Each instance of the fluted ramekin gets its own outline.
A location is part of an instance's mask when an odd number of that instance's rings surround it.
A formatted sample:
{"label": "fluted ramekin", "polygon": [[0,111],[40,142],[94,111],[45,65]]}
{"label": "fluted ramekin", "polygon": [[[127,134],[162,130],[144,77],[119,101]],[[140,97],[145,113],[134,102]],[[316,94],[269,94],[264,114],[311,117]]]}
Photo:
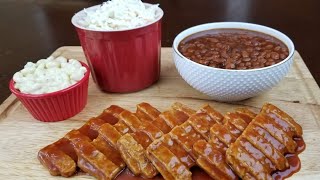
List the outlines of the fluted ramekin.
{"label": "fluted ramekin", "polygon": [[85,63],[81,62],[82,66],[86,68],[87,71],[82,79],[75,84],[69,87],[55,92],[42,94],[28,94],[22,93],[14,87],[14,81],[12,78],[9,84],[9,87],[11,91],[21,102],[24,106],[32,115],[36,119],[45,122],[52,122],[64,120],[74,116],[80,112],[85,106],[87,102],[88,90],[88,86],[90,71],[89,67]]}

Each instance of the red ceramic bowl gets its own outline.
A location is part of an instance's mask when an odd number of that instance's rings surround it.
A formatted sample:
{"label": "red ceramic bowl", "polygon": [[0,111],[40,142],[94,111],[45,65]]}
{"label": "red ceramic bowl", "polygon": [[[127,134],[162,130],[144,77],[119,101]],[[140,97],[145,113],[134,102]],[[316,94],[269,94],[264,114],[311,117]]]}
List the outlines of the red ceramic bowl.
{"label": "red ceramic bowl", "polygon": [[84,66],[87,70],[83,78],[75,84],[65,89],[50,93],[36,95],[34,94],[28,94],[22,93],[14,87],[14,82],[12,78],[9,84],[9,87],[12,93],[16,95],[16,96],[22,103],[31,114],[34,118],[44,122],[52,122],[64,120],[69,118],[79,113],[85,106],[87,102],[88,86],[90,71],[88,66],[81,61],[82,66]]}
{"label": "red ceramic bowl", "polygon": [[[158,17],[155,21],[144,26],[126,30],[102,31],[88,29],[83,27],[77,22],[85,16],[84,10],[73,15],[72,22],[76,29],[82,47],[92,72],[94,80],[102,90],[109,92],[120,92],[120,93],[137,91],[145,88],[151,85],[159,79],[160,73],[160,61],[161,39],[161,21],[163,14],[163,12],[159,7],[157,11]],[[93,11],[101,5],[86,8],[86,11]],[[145,6],[150,6],[146,2]]]}

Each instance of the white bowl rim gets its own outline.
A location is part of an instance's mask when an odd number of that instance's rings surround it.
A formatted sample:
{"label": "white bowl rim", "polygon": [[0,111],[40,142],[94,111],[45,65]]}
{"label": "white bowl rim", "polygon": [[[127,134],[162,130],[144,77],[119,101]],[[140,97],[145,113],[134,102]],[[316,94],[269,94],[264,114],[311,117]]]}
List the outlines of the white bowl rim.
{"label": "white bowl rim", "polygon": [[[281,32],[273,28],[258,24],[242,22],[214,22],[212,23],[207,23],[194,26],[187,29],[186,29],[178,34],[175,38],[172,45],[173,49],[177,55],[178,55],[183,59],[188,61],[189,62],[199,66],[213,70],[223,71],[230,72],[248,72],[265,70],[273,68],[282,64],[290,60],[294,54],[295,50],[295,49],[294,45],[292,41],[288,36]],[[230,69],[225,69],[208,66],[198,63],[195,62],[182,55],[177,48],[177,47],[181,41],[177,43],[177,38],[182,35],[181,34],[181,33],[186,32],[198,27],[210,25],[216,25],[214,24],[221,25],[225,24],[240,25],[240,24],[245,25],[254,26],[270,30],[276,33],[281,35],[288,40],[289,44],[288,48],[289,50],[289,54],[286,59],[285,59],[280,62],[273,65],[261,68],[249,69],[242,70]],[[235,28],[224,28],[227,29],[238,29],[251,30],[248,28],[239,28],[233,27]],[[269,34],[269,33],[262,31],[257,31],[271,36],[274,37],[274,36]],[[189,34],[188,36],[199,32],[206,31],[206,30],[201,30],[201,31],[194,32]],[[208,30],[215,29],[223,29],[223,27],[219,28],[214,28],[206,29]],[[283,41],[278,38],[276,39],[278,39],[284,43]],[[187,37],[187,36],[182,38],[183,39]],[[255,31],[257,30],[253,30],[251,31]]]}
{"label": "white bowl rim", "polygon": [[[86,28],[78,24],[78,18],[80,18],[81,14],[85,13],[84,12],[84,9],[81,10],[74,14],[72,18],[71,19],[71,23],[76,27],[80,29],[87,30],[87,31],[104,32],[119,32],[133,30],[145,27],[157,22],[163,17],[164,13],[162,9],[158,6],[157,9],[158,17],[154,20],[148,23],[141,26],[136,27],[132,28],[121,29],[117,30],[99,30],[88,28]],[[87,10],[93,10],[97,8],[103,4],[97,4],[99,5],[90,6],[92,7],[84,8]],[[150,6],[155,4],[146,3],[142,3],[145,4],[146,6]]]}

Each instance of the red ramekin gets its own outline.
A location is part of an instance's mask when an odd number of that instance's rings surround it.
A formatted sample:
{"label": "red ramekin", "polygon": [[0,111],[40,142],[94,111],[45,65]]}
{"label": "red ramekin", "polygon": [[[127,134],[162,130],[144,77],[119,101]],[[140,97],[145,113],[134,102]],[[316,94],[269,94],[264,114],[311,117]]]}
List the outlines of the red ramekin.
{"label": "red ramekin", "polygon": [[[123,93],[137,91],[146,88],[156,82],[160,76],[160,61],[161,39],[161,21],[163,14],[162,8],[158,8],[158,18],[152,22],[143,26],[135,28],[122,30],[108,30],[104,31],[88,29],[83,27],[78,23],[85,14],[84,10],[77,13],[72,17],[72,22],[75,27],[89,65],[91,69],[93,78],[100,88],[105,91]],[[86,11],[93,11],[101,5],[86,8]],[[147,7],[151,4],[144,3]]]}
{"label": "red ramekin", "polygon": [[28,94],[22,93],[14,87],[14,82],[12,78],[9,84],[9,87],[12,93],[16,95],[16,96],[22,103],[35,119],[45,122],[54,122],[64,120],[69,118],[79,113],[85,106],[87,102],[88,90],[88,86],[90,71],[89,67],[84,63],[80,62],[87,70],[83,78],[75,84],[69,87],[55,92],[42,94]]}

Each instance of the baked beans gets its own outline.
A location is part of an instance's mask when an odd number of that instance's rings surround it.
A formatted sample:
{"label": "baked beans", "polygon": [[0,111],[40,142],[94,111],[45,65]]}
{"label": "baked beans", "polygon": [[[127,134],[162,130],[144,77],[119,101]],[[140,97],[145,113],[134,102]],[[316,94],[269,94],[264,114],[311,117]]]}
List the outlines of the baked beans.
{"label": "baked beans", "polygon": [[266,67],[281,62],[288,56],[289,52],[285,44],[276,38],[266,34],[259,32],[241,29],[214,29],[205,31],[194,34],[182,40],[177,49],[186,57],[195,62],[205,65],[218,68],[227,69],[234,69],[238,70],[243,69],[252,69]]}

